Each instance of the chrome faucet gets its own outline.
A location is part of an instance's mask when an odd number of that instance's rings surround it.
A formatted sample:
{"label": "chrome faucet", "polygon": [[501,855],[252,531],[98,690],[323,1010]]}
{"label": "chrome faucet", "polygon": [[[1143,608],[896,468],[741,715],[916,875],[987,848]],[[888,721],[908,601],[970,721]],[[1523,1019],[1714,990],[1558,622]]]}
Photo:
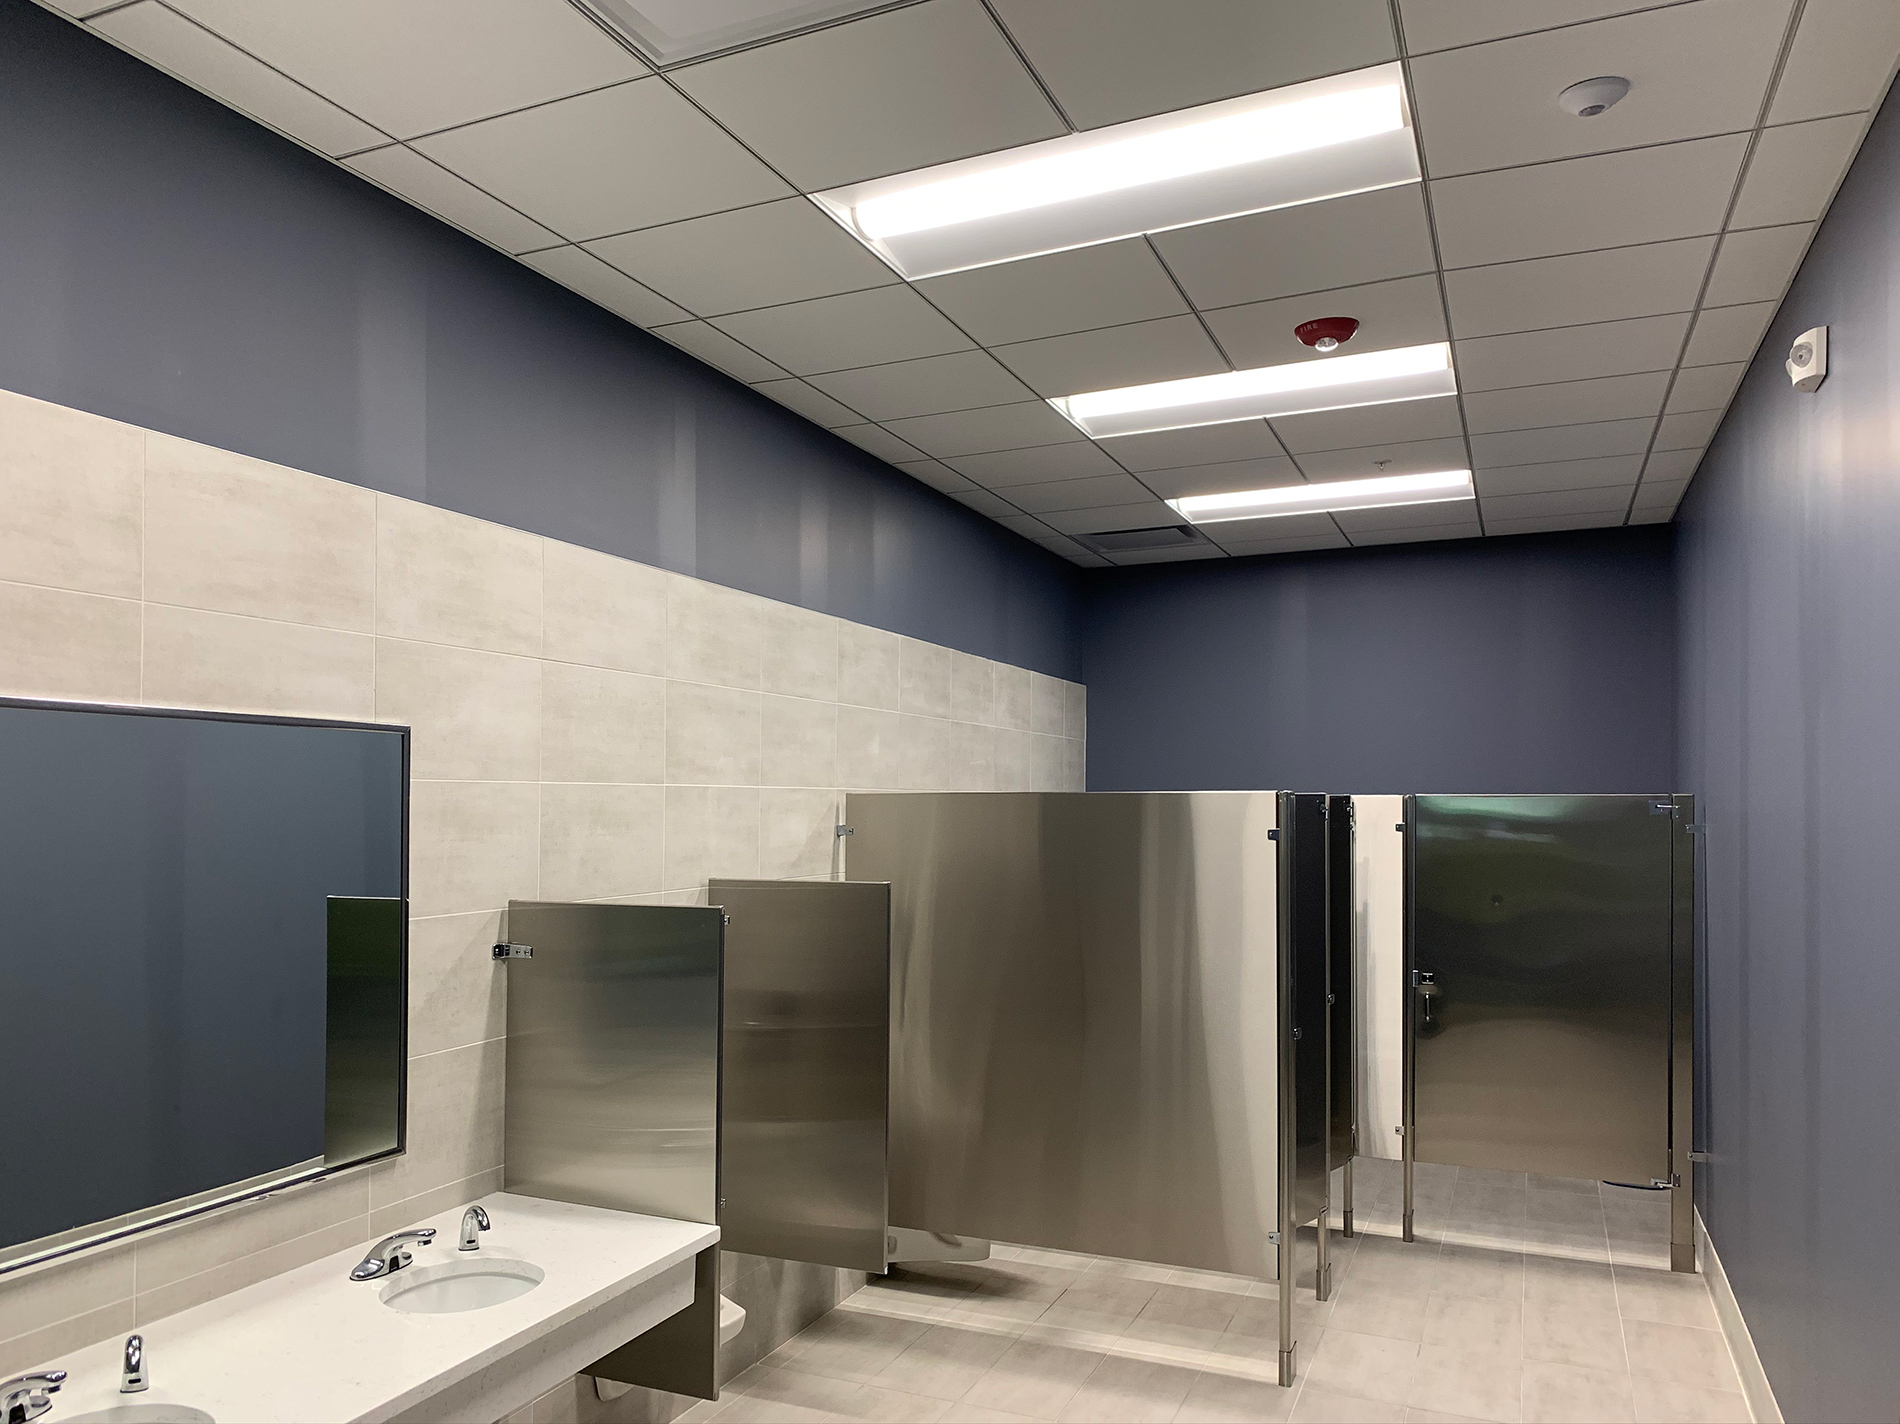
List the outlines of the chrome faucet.
{"label": "chrome faucet", "polygon": [[0,1384],[0,1419],[6,1424],[23,1424],[44,1414],[51,1408],[50,1395],[59,1391],[67,1376],[67,1371],[56,1369],[18,1376]]}
{"label": "chrome faucet", "polygon": [[143,1336],[135,1333],[127,1337],[124,1348],[121,1393],[133,1393],[145,1391],[149,1386],[149,1376],[145,1366]]}
{"label": "chrome faucet", "polygon": [[357,1281],[372,1280],[397,1271],[411,1264],[412,1256],[405,1243],[430,1244],[436,1233],[434,1227],[395,1233],[377,1244],[350,1273],[350,1279]]}
{"label": "chrome faucet", "polygon": [[480,1249],[479,1233],[489,1230],[491,1226],[490,1218],[484,1208],[479,1205],[470,1205],[462,1218],[458,1251],[476,1251]]}

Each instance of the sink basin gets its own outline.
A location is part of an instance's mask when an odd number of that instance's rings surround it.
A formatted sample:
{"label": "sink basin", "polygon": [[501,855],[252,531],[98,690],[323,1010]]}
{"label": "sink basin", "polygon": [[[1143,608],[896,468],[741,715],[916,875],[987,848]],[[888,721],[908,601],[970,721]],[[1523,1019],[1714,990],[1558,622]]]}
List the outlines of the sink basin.
{"label": "sink basin", "polygon": [[393,1309],[415,1313],[453,1313],[484,1309],[514,1299],[535,1288],[545,1277],[545,1271],[531,1263],[513,1258],[475,1255],[469,1258],[406,1268],[380,1290],[380,1300]]}
{"label": "sink basin", "polygon": [[213,1416],[201,1410],[182,1404],[158,1402],[142,1402],[114,1406],[63,1419],[62,1424],[215,1424]]}

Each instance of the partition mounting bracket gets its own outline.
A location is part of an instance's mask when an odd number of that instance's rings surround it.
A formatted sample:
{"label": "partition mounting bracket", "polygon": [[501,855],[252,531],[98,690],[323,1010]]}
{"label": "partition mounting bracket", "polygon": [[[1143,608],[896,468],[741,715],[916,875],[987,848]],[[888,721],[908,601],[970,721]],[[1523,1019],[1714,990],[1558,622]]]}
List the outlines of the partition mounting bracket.
{"label": "partition mounting bracket", "polygon": [[534,953],[532,945],[504,942],[493,945],[492,958],[498,961],[512,959],[532,959]]}

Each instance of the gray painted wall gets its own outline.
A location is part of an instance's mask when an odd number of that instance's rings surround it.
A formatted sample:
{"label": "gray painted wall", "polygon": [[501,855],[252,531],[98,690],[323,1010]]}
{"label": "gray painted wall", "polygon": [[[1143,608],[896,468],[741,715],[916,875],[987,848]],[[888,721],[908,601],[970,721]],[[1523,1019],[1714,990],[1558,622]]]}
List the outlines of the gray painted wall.
{"label": "gray painted wall", "polygon": [[0,387],[415,499],[1063,677],[1074,678],[1078,570],[565,290],[23,0],[0,4]]}
{"label": "gray painted wall", "polygon": [[[1900,116],[1890,98],[1852,169],[1691,488],[1679,518],[1682,670],[1681,769],[1707,820],[1707,1137],[1715,1158],[1702,1174],[1701,1208],[1787,1418],[1890,1421],[1900,1416],[1900,1240],[1888,1227],[1900,1178],[1900,951],[1900,882],[1894,852],[1900,781],[1900,401]],[[1780,367],[1795,334],[1818,323],[1830,326],[1830,376],[1814,395],[1794,393]]]}
{"label": "gray painted wall", "polygon": [[1667,792],[1673,781],[1675,646],[1670,529],[1648,527],[1132,569],[1090,577],[1082,669],[1089,688],[1090,790],[1284,788],[1364,793]]}

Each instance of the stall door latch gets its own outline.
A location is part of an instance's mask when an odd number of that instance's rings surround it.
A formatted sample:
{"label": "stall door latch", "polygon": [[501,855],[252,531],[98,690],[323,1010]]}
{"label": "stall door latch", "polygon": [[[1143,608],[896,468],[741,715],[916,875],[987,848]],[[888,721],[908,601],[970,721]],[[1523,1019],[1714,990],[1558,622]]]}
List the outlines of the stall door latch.
{"label": "stall door latch", "polygon": [[495,944],[492,951],[493,960],[524,959],[532,959],[534,955],[533,946],[526,944],[504,942]]}

